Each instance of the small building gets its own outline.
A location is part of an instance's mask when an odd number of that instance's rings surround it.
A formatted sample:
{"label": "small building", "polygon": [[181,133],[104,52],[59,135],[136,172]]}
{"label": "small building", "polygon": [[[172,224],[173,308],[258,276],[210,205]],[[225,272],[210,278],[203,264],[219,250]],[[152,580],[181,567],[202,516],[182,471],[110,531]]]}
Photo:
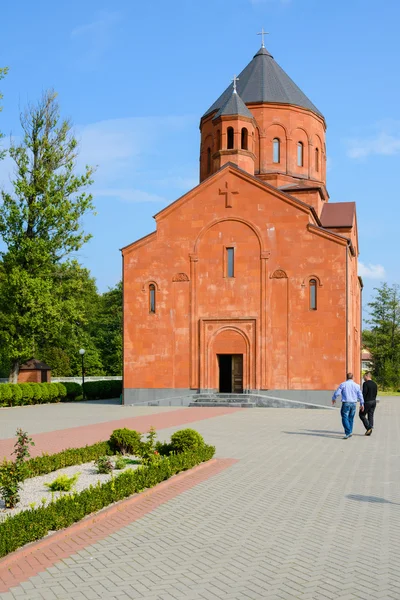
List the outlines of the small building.
{"label": "small building", "polygon": [[28,382],[35,383],[51,383],[51,368],[45,363],[34,358],[32,358],[20,366],[18,378],[18,383],[24,383]]}
{"label": "small building", "polygon": [[366,348],[362,348],[361,358],[362,372],[364,373],[372,369],[372,356],[370,351]]}

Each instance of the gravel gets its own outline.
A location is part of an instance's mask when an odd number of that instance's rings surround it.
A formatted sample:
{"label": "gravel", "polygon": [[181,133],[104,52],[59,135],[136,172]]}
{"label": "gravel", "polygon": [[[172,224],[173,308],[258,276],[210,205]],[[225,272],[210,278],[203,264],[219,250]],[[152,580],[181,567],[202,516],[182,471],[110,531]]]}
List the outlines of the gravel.
{"label": "gravel", "polygon": [[[56,499],[63,495],[69,495],[75,492],[79,492],[99,482],[103,484],[111,479],[111,474],[98,474],[93,461],[84,464],[63,468],[48,474],[27,479],[20,485],[20,501],[14,509],[5,509],[4,500],[0,499],[0,521],[9,516],[30,508],[36,508],[40,506],[49,504],[52,500],[52,498]],[[59,475],[66,474],[69,478],[77,473],[79,473],[78,479],[73,489],[69,492],[53,492],[47,488],[44,484],[53,482]],[[129,469],[134,469],[138,468],[138,464],[129,464],[123,469],[113,471],[114,477]],[[138,457],[126,455],[124,458],[135,459]]]}

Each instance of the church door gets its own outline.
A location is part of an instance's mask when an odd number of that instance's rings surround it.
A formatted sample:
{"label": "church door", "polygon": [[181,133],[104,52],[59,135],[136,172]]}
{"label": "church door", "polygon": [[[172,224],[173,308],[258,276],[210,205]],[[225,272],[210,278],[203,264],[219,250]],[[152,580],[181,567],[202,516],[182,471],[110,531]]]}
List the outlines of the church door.
{"label": "church door", "polygon": [[243,393],[243,354],[237,354],[233,355],[229,354],[218,354],[219,374],[219,393]]}

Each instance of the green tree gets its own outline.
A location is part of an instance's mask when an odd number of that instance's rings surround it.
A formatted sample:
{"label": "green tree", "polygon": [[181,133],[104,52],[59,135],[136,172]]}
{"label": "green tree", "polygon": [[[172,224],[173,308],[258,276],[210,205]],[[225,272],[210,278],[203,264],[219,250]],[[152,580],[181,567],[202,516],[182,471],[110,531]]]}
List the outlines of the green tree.
{"label": "green tree", "polygon": [[7,347],[11,363],[10,380],[16,382],[20,363],[34,354],[39,344],[44,347],[51,345],[59,337],[64,318],[73,319],[74,303],[64,302],[65,292],[60,293],[61,281],[67,277],[72,266],[66,259],[90,238],[81,227],[81,218],[89,211],[93,210],[92,196],[83,190],[92,183],[93,168],[87,167],[81,175],[75,174],[78,143],[71,130],[71,123],[61,118],[55,92],[51,91],[45,93],[37,105],[31,106],[20,116],[24,136],[22,143],[12,143],[9,152],[16,166],[12,194],[2,190],[3,203],[0,207],[0,233],[6,248],[1,254],[0,285],[0,343]]}
{"label": "green tree", "polygon": [[[7,73],[8,69],[6,68],[0,68],[0,80],[4,78]],[[4,158],[5,152],[4,150],[0,150],[0,159]],[[0,130],[0,139],[4,137],[4,133],[3,135],[1,132]],[[3,97],[3,96],[0,91],[0,101]],[[2,111],[2,107],[0,104],[0,112]]]}
{"label": "green tree", "polygon": [[100,297],[98,314],[91,327],[92,335],[96,341],[97,348],[99,349],[102,361],[103,367],[108,375],[122,375],[122,315],[123,311],[122,302],[122,282],[120,282],[113,288],[111,288]]}
{"label": "green tree", "polygon": [[400,287],[396,284],[390,286],[386,283],[375,289],[376,294],[374,299],[368,305],[370,309],[370,317],[368,321],[369,329],[363,332],[363,342],[372,354],[374,376],[379,384],[384,388],[396,388],[400,386]]}

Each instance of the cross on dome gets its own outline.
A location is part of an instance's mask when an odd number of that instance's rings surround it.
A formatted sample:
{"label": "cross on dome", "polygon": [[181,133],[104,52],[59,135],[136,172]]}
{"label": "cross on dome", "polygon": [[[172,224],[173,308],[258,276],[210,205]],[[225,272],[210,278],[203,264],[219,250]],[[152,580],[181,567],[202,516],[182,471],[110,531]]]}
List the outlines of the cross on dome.
{"label": "cross on dome", "polygon": [[239,79],[235,74],[232,80],[233,84],[233,93],[237,93],[236,85],[238,80],[239,82]]}
{"label": "cross on dome", "polygon": [[269,32],[267,32],[262,28],[261,32],[258,32],[257,35],[261,35],[262,37],[262,42],[261,47],[264,48],[265,48],[264,40],[264,36],[267,35],[269,35]]}

